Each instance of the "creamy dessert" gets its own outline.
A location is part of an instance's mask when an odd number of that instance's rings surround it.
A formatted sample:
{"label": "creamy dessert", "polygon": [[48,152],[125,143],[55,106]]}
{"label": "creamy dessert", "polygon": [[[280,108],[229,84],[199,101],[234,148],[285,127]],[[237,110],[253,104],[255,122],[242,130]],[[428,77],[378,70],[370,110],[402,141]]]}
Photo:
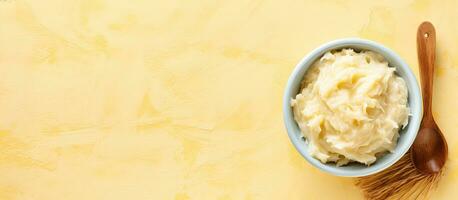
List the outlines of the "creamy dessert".
{"label": "creamy dessert", "polygon": [[408,93],[405,81],[394,73],[396,68],[390,67],[383,56],[371,51],[356,52],[352,49],[345,49],[334,52],[328,52],[313,64],[306,74],[302,82],[300,93],[291,101],[295,119],[307,141],[309,154],[324,163],[334,162],[339,166],[355,161],[367,165],[374,163],[381,154],[394,150],[399,136],[399,130],[407,125],[409,113],[407,102]]}

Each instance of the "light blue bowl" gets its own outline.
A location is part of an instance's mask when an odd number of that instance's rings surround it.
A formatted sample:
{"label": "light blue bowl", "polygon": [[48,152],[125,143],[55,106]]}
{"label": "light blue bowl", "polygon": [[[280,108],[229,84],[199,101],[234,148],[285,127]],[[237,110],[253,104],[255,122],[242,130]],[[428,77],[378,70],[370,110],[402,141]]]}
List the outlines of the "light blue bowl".
{"label": "light blue bowl", "polygon": [[[290,76],[285,90],[283,102],[284,122],[290,139],[294,146],[305,159],[314,166],[325,172],[338,176],[353,177],[359,177],[373,174],[383,170],[389,167],[399,160],[408,150],[414,141],[418,131],[423,114],[422,107],[422,100],[419,88],[415,77],[408,65],[393,51],[375,42],[367,40],[355,38],[346,38],[329,42],[315,49],[306,56],[299,62]],[[318,160],[309,155],[307,145],[296,122],[295,122],[292,109],[290,105],[290,100],[296,96],[300,89],[300,84],[306,72],[313,63],[328,51],[341,49],[344,48],[352,48],[356,50],[370,50],[378,53],[384,56],[389,63],[389,66],[396,68],[396,73],[405,80],[408,88],[408,103],[411,110],[408,126],[401,130],[397,145],[393,153],[389,153],[383,156],[378,158],[376,162],[370,166],[354,163],[344,166],[337,167],[334,163],[323,164]]]}

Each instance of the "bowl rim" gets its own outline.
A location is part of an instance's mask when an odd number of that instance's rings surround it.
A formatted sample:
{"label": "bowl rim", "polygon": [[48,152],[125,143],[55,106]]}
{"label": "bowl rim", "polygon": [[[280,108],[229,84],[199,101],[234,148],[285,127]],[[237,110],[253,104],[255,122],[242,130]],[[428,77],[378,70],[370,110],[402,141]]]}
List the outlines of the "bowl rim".
{"label": "bowl rim", "polygon": [[[370,40],[358,38],[342,38],[325,43],[316,48],[306,55],[300,61],[295,67],[288,79],[283,98],[283,114],[284,124],[289,138],[298,152],[311,164],[322,171],[338,176],[349,177],[356,177],[367,176],[381,171],[391,166],[404,156],[410,148],[414,141],[418,132],[423,114],[422,99],[420,89],[418,85],[418,81],[407,63],[396,53],[392,50],[376,42]],[[409,96],[416,104],[414,109],[409,105],[411,110],[415,110],[419,113],[411,113],[411,118],[408,125],[410,134],[407,140],[397,152],[393,152],[395,156],[379,165],[374,165],[358,170],[346,170],[343,168],[333,167],[322,163],[308,153],[303,141],[297,138],[292,127],[298,125],[292,117],[292,110],[290,104],[291,96],[296,95],[298,91],[292,91],[295,84],[300,84],[301,81],[297,82],[298,77],[302,80],[304,75],[313,62],[326,52],[330,50],[343,48],[352,45],[356,45],[370,47],[377,50],[375,52],[386,54],[391,60],[395,60],[400,65],[392,67],[403,68],[405,78],[409,91]]]}

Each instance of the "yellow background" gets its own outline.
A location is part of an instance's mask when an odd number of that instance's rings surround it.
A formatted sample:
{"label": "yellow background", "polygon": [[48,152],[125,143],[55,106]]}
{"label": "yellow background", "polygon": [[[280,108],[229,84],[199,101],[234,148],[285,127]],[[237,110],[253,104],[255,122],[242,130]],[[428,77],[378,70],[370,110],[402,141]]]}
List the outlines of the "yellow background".
{"label": "yellow background", "polygon": [[227,1],[75,0],[0,0],[0,200],[151,199],[194,200],[209,199],[227,200],[232,199],[252,200],[257,199],[362,199],[361,194],[352,179],[335,177],[321,172],[310,165],[295,151],[288,139],[282,121],[281,99],[286,80],[297,62],[306,54],[324,42],[343,37],[360,37],[377,41],[393,49],[408,62],[414,72],[418,75],[415,40],[416,28],[424,19],[435,23],[438,38],[434,106],[434,114],[449,143],[450,153],[448,169],[437,191],[433,193],[433,199],[451,199],[458,194],[458,143],[458,1],[357,1],[335,0],[308,1],[236,0]]}

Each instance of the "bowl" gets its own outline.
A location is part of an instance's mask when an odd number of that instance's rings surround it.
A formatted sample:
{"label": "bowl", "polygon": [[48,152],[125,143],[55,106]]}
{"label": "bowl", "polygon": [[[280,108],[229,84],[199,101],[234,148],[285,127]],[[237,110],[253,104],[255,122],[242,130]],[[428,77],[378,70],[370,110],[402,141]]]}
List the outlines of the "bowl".
{"label": "bowl", "polygon": [[[420,90],[416,78],[409,67],[395,52],[384,46],[378,43],[368,40],[356,38],[345,38],[326,43],[315,49],[307,55],[298,63],[290,76],[286,86],[283,101],[284,122],[289,137],[295,148],[310,164],[323,171],[337,176],[352,177],[356,177],[367,176],[381,171],[389,167],[399,160],[409,149],[416,137],[421,121],[423,113],[422,108],[422,100]],[[385,57],[391,67],[396,67],[396,74],[405,80],[408,90],[408,103],[410,108],[411,114],[408,125],[402,129],[396,146],[393,152],[384,155],[377,158],[376,162],[369,166],[353,162],[347,165],[338,167],[333,163],[323,163],[308,154],[307,144],[293,116],[293,111],[289,101],[296,96],[300,90],[300,84],[309,67],[318,59],[327,52],[331,50],[338,50],[344,48],[352,48],[356,50],[368,50],[376,52]]]}

